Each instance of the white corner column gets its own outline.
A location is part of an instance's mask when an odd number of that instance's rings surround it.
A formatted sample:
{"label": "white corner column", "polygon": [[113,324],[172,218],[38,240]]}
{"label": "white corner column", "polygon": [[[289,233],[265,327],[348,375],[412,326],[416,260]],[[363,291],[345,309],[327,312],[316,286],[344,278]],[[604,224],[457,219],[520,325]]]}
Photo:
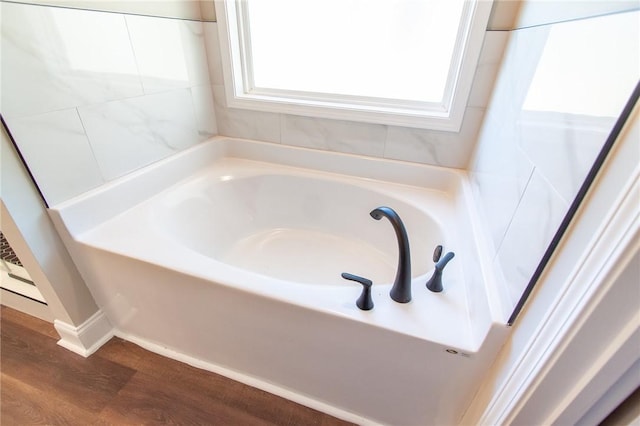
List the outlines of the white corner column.
{"label": "white corner column", "polygon": [[54,228],[43,203],[12,145],[3,127],[0,131],[0,157],[1,161],[0,186],[0,227],[44,298],[54,319],[54,326],[61,336],[60,345],[83,356],[88,356],[112,336],[112,327],[99,309],[60,238]]}

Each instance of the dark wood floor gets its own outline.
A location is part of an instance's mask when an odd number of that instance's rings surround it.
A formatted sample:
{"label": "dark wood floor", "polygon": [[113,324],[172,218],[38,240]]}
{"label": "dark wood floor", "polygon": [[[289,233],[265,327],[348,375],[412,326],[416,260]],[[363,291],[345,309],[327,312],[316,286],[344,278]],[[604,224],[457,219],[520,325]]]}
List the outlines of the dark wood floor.
{"label": "dark wood floor", "polygon": [[52,325],[9,308],[2,306],[0,329],[0,422],[3,426],[35,424],[61,425],[130,424],[231,425],[343,425],[350,424],[265,392],[231,380],[152,353],[119,338],[114,338],[93,355],[86,359],[56,345],[58,337]]}

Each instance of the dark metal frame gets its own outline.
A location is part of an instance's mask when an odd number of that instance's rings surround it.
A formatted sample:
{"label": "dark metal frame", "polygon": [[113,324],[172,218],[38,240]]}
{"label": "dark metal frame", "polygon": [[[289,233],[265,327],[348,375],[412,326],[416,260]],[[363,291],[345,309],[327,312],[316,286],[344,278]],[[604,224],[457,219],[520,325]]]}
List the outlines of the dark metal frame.
{"label": "dark metal frame", "polygon": [[15,151],[19,157],[22,164],[28,174],[36,189],[46,208],[49,208],[47,201],[30,169],[15,140],[2,114],[0,114],[0,121]]}

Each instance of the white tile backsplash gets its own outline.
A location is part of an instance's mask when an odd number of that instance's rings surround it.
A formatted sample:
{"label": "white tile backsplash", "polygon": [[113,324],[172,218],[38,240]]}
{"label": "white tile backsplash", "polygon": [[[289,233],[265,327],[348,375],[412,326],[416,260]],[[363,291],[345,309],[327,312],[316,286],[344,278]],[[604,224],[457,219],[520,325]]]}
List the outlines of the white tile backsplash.
{"label": "white tile backsplash", "polygon": [[533,165],[529,164],[529,168],[524,168],[519,172],[519,176],[505,175],[494,173],[474,173],[472,184],[476,203],[479,205],[494,254],[501,245],[514,214],[519,204],[527,184],[533,172]]}
{"label": "white tile backsplash", "polygon": [[577,116],[570,114],[543,112],[524,111],[518,120],[519,140],[520,148],[565,200],[570,203],[576,195],[616,120],[614,117]]}
{"label": "white tile backsplash", "polygon": [[190,89],[181,89],[173,91],[116,101],[90,106],[78,108],[81,119],[105,180],[111,180],[186,148],[200,141],[192,97]]}
{"label": "white tile backsplash", "polygon": [[204,47],[204,34],[202,23],[189,21],[141,16],[125,16],[133,48],[145,93],[150,94],[175,89],[209,84],[209,80],[206,53]]}
{"label": "white tile backsplash", "polygon": [[2,2],[1,44],[2,58],[2,85],[1,106],[4,116],[25,116],[127,97],[138,96],[143,93],[128,35],[124,17],[116,14],[8,3]]}
{"label": "white tile backsplash", "polygon": [[491,107],[486,115],[479,138],[482,142],[482,148],[476,152],[472,171],[470,177],[476,201],[480,208],[481,213],[486,219],[486,225],[489,236],[495,250],[499,247],[532,173],[534,165],[519,147],[518,140],[519,136],[514,114],[505,113],[502,107],[495,108]]}
{"label": "white tile backsplash", "polygon": [[540,174],[534,171],[497,254],[495,262],[502,272],[505,278],[512,306],[515,306],[557,230],[569,206]]}
{"label": "white tile backsplash", "polygon": [[467,107],[464,119],[460,132],[454,132],[436,131],[389,126],[384,154],[385,158],[458,168],[465,168],[469,160],[481,125],[484,112],[483,108]]}
{"label": "white tile backsplash", "polygon": [[220,86],[224,84],[223,71],[219,43],[218,26],[216,22],[205,22],[203,25],[205,37],[205,45],[207,57],[210,80],[211,84]]}
{"label": "white tile backsplash", "polygon": [[493,91],[495,80],[499,70],[506,45],[509,38],[509,32],[503,31],[486,31],[482,49],[479,59],[467,105],[473,107],[486,107]]}
{"label": "white tile backsplash", "polygon": [[215,85],[213,91],[216,117],[218,130],[221,135],[278,143],[280,142],[280,114],[267,112],[228,108],[225,101],[224,87]]}
{"label": "white tile backsplash", "polygon": [[67,109],[59,111],[25,117],[12,117],[7,119],[8,124],[19,148],[36,180],[49,205],[54,205],[98,186],[104,183],[81,122],[75,109]]}
{"label": "white tile backsplash", "polygon": [[57,203],[217,134],[217,129],[204,40],[204,28],[201,22],[1,2],[2,13],[2,86],[0,108],[12,131],[20,136],[20,145],[29,154],[28,163],[37,170],[36,179],[49,203]]}
{"label": "white tile backsplash", "polygon": [[284,144],[324,150],[365,155],[379,157],[383,157],[387,126],[378,124],[362,123],[288,115],[282,115],[281,124],[281,142]]}
{"label": "white tile backsplash", "polygon": [[190,88],[195,110],[197,127],[199,138],[202,141],[210,137],[214,136],[218,134],[215,112],[212,87],[208,85],[204,86],[195,86]]}

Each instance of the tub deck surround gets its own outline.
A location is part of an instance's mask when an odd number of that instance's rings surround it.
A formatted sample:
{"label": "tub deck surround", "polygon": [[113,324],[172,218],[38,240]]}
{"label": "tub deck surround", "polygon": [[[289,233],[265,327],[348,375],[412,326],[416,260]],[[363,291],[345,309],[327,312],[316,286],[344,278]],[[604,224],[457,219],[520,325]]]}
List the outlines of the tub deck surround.
{"label": "tub deck surround", "polygon": [[[441,230],[433,217],[444,219],[453,215],[453,206],[444,193],[398,185],[334,176],[249,160],[222,159],[191,180],[150,199],[91,230],[76,236],[77,241],[85,245],[131,257],[222,284],[309,308],[332,313],[469,352],[475,351],[471,338],[464,279],[460,265],[452,264],[445,277],[446,292],[436,295],[426,289],[425,284],[433,268],[430,253],[438,243],[455,248],[454,240],[442,237],[452,229]],[[413,301],[407,305],[394,302],[389,295],[397,267],[397,243],[390,224],[372,220],[368,213],[378,205],[391,205],[403,217],[411,243],[413,263]],[[375,310],[363,313],[355,305],[360,288],[340,277],[341,272],[353,272],[372,279]],[[431,210],[429,216],[402,199],[425,203]]]}
{"label": "tub deck surround", "polygon": [[[120,336],[200,367],[221,371],[236,378],[352,421],[403,424],[431,422],[452,423],[461,415],[505,334],[491,288],[491,276],[477,234],[465,173],[455,170],[218,137],[50,209],[51,216],[98,302]],[[390,223],[372,220],[368,212],[382,204],[394,208],[404,221],[411,244],[413,301],[402,305],[391,300],[389,293],[397,268],[398,246]],[[433,270],[432,251],[439,243],[457,255],[444,272],[444,292],[435,294],[424,287]],[[373,279],[374,310],[361,312],[355,305],[361,286],[340,278],[343,271]]]}

